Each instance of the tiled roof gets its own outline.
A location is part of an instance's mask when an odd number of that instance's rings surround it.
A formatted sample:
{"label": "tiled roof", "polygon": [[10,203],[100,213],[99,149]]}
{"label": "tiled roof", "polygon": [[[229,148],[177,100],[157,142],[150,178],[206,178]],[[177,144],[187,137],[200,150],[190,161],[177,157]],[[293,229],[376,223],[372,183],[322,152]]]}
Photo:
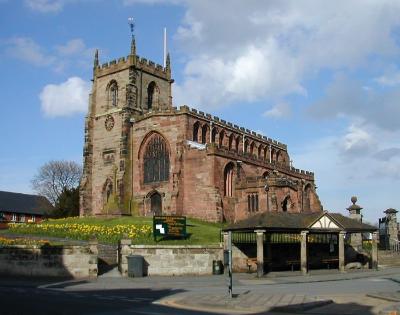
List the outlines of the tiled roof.
{"label": "tiled roof", "polygon": [[309,230],[311,225],[324,215],[326,215],[339,225],[339,230],[350,231],[374,231],[378,229],[375,227],[344,216],[338,213],[329,213],[325,212],[315,213],[298,213],[276,212],[264,212],[252,216],[246,219],[230,225],[224,229],[226,231],[233,230],[250,230],[263,229],[287,231],[288,230]]}
{"label": "tiled roof", "polygon": [[49,202],[46,197],[41,196],[26,194],[10,192],[0,191],[0,212],[8,212],[26,214],[43,215],[54,207]]}

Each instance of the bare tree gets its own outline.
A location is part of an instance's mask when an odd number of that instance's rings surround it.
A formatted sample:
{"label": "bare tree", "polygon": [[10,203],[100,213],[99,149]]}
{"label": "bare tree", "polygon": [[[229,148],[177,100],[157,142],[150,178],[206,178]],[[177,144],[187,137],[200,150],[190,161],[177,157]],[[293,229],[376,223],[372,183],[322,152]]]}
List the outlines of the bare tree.
{"label": "bare tree", "polygon": [[60,196],[65,189],[69,190],[78,186],[82,171],[82,167],[74,161],[50,161],[41,166],[38,172],[34,177],[31,182],[33,190],[37,192],[40,195],[47,197],[50,202],[55,205]]}

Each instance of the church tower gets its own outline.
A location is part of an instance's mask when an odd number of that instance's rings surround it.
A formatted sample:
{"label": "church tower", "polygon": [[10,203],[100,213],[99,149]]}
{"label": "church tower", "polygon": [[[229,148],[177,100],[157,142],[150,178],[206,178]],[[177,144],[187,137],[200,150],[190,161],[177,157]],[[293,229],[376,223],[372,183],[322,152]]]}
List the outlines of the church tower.
{"label": "church tower", "polygon": [[130,144],[130,138],[132,134],[131,123],[152,111],[164,110],[172,107],[171,86],[172,82],[169,55],[165,67],[139,57],[136,53],[135,37],[132,35],[130,55],[100,65],[98,50],[95,54],[93,69],[93,82],[92,89],[89,99],[89,108],[85,123],[85,137],[83,154],[84,160],[83,174],[80,185],[80,215],[110,215],[131,214],[132,188],[131,178],[132,168]]}

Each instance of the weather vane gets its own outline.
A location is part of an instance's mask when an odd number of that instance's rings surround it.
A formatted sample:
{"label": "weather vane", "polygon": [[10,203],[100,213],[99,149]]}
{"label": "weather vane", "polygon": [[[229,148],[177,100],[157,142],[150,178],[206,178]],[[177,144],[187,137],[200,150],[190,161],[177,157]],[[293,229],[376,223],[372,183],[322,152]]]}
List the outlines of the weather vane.
{"label": "weather vane", "polygon": [[133,38],[134,36],[134,28],[135,26],[133,17],[129,17],[128,19],[128,23],[130,26],[131,34]]}

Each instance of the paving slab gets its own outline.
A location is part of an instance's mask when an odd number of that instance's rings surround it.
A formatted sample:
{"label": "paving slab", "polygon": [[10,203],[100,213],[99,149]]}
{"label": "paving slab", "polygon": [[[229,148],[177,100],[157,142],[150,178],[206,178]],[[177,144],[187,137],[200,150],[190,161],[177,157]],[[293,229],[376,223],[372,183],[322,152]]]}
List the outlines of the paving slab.
{"label": "paving slab", "polygon": [[234,313],[243,314],[248,314],[272,311],[281,312],[286,312],[290,313],[303,311],[322,306],[332,303],[332,300],[328,298],[312,297],[303,295],[285,294],[277,294],[271,295],[252,292],[247,292],[238,294],[231,298],[224,294],[190,293],[191,294],[183,293],[179,294],[159,300],[157,304],[187,309],[207,311],[230,314]]}
{"label": "paving slab", "polygon": [[[393,302],[400,302],[400,291],[396,291],[398,292],[379,292],[371,294],[367,294],[367,296],[381,299]],[[400,313],[398,314],[400,315]]]}

